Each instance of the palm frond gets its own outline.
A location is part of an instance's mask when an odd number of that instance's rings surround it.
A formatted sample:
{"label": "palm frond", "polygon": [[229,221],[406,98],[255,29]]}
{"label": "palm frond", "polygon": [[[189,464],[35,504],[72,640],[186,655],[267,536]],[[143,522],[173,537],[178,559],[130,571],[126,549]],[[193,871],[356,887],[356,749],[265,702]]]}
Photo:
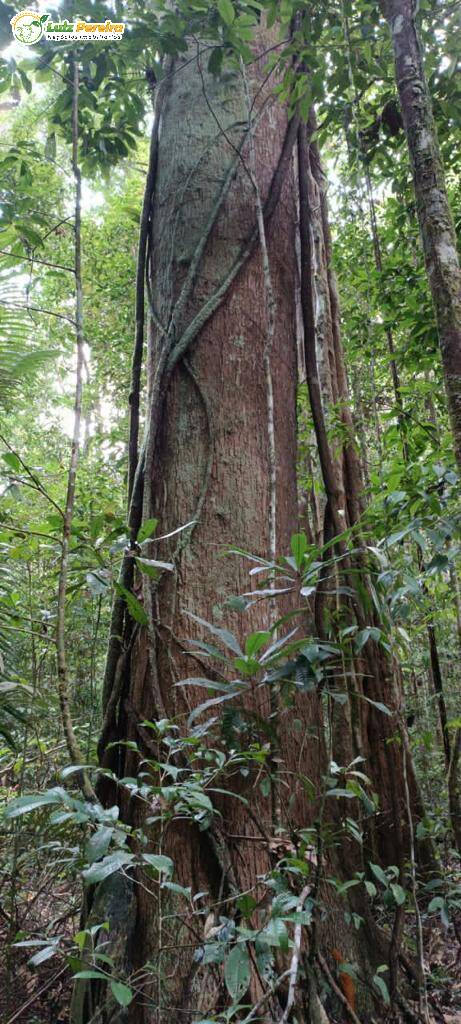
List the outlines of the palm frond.
{"label": "palm frond", "polygon": [[9,280],[0,278],[0,405],[6,407],[10,404],[21,382],[31,378],[41,369],[46,362],[56,357],[57,351],[35,347],[34,336],[36,328],[26,308],[20,308],[24,303],[24,296]]}

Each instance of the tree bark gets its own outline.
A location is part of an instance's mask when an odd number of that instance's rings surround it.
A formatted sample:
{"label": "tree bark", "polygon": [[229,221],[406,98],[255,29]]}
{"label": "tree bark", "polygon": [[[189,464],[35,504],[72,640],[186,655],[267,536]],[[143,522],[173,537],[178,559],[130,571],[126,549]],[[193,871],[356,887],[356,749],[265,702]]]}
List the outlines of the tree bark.
{"label": "tree bark", "polygon": [[[348,527],[354,527],[356,552],[352,559],[343,556],[341,576],[351,592],[355,592],[349,612],[359,627],[381,626],[370,589],[366,552],[360,534],[360,519],[363,508],[364,484],[354,436],[353,423],[349,405],[349,392],[340,332],[340,314],[338,293],[331,261],[331,242],[323,172],[315,142],[309,144],[309,135],[315,130],[315,117],[311,114],[308,130],[301,126],[299,131],[301,274],[307,373],[311,406],[316,432],[324,485],[336,534]],[[401,711],[403,697],[401,671],[396,659],[381,646],[370,639],[350,668],[349,681],[345,684],[351,706],[347,721],[339,721],[338,729],[345,756],[365,755],[366,767],[380,800],[379,816],[370,825],[368,839],[372,851],[382,862],[403,865],[410,852],[410,839],[405,802],[403,752],[406,746],[406,772],[414,820],[421,820],[424,811],[410,753]],[[344,440],[334,453],[328,439],[325,419],[330,394],[336,396]],[[319,347],[329,353],[328,364],[334,380],[324,392],[317,368],[316,352]],[[434,863],[431,845],[422,840],[418,849],[420,864],[426,868]],[[316,316],[319,292],[324,298],[320,323]],[[389,717],[377,709],[373,702],[386,705],[390,712]],[[356,587],[357,571],[360,572],[361,597]],[[351,598],[340,598],[342,606],[351,605]],[[315,257],[315,276],[312,265]]]}
{"label": "tree bark", "polygon": [[[447,782],[451,824],[455,843],[457,850],[461,855],[461,786],[459,776],[459,763],[461,755],[461,729],[458,725],[455,731],[451,746],[451,755],[447,778]],[[454,594],[459,651],[461,652],[461,604],[459,582],[456,570],[452,569],[450,573]]]}
{"label": "tree bark", "polygon": [[[299,125],[276,100],[260,53],[271,39],[262,30],[248,82],[252,113],[252,157],[249,146],[247,101],[240,73],[229,69],[215,78],[203,68],[199,50],[167,67],[155,131],[158,140],[146,251],[149,301],[147,427],[132,485],[131,544],[122,572],[143,604],[149,625],[136,627],[121,604],[114,619],[105,683],[105,718],[100,748],[102,764],[121,777],[136,777],[145,757],[165,761],[167,754],[145,722],[173,721],[184,741],[193,739],[190,717],[204,701],[204,689],[180,683],[186,677],[223,678],[196,642],[211,640],[199,619],[230,629],[242,645],[247,634],[273,626],[273,615],[292,614],[300,603],[296,588],[279,598],[254,602],[244,616],[231,600],[249,589],[248,564],[242,557],[222,557],[227,547],[236,545],[263,558],[287,550],[298,523],[296,476],[296,412],[298,229],[299,178],[294,149]],[[299,853],[301,832],[319,822],[316,868],[311,878],[316,910],[309,940],[304,928],[295,960],[277,953],[275,982],[268,985],[253,957],[247,1000],[267,1022],[282,1019],[289,999],[298,1018],[312,1023],[325,1018],[316,990],[317,952],[332,963],[357,962],[365,979],[371,963],[382,964],[386,948],[357,889],[350,890],[348,907],[365,918],[360,931],[345,925],[344,906],[323,879],[335,860],[335,841],[325,848],[325,835],[341,836],[341,866],[334,873],[348,877],[361,865],[359,844],[354,847],[324,796],[327,759],[322,693],[295,688],[290,700],[277,702],[275,718],[271,689],[255,681],[240,699],[223,706],[238,713],[237,719],[217,708],[207,739],[213,748],[230,749],[226,731],[232,731],[233,744],[265,750],[271,771],[261,786],[261,766],[233,772],[213,795],[214,818],[203,830],[190,817],[161,815],[161,824],[147,825],[145,803],[123,794],[118,800],[123,819],[148,835],[150,849],[172,857],[175,882],[207,895],[193,908],[172,891],[143,885],[141,875],[127,888],[122,876],[96,890],[91,914],[95,921],[107,920],[118,971],[138,980],[135,999],[124,1012],[95,986],[79,998],[74,1020],[80,1024],[94,1018],[104,1024],[166,1024],[172,1019],[201,1019],[225,1009],[229,1002],[220,966],[201,962],[200,949],[221,917],[239,920],[237,893],[253,893],[258,901],[250,925],[263,927],[272,895],[263,881],[284,857]],[[360,511],[360,496],[356,454],[350,437],[338,463],[332,462],[329,499],[336,533]],[[144,547],[141,554],[171,562],[175,570],[156,581],[132,571],[141,495],[143,523],[156,517],[162,536],[188,524],[183,532]],[[330,324],[328,371],[341,398],[346,383],[338,338]],[[322,278],[326,315],[334,303],[331,280]],[[318,443],[329,456],[329,444],[322,419]],[[355,473],[356,483],[346,502],[343,486]],[[101,795],[115,803],[115,792],[103,782]],[[351,429],[350,412],[344,408],[344,425]],[[311,363],[309,385],[316,384]],[[398,806],[393,819],[399,829]]]}
{"label": "tree bark", "polygon": [[[213,669],[194,642],[211,639],[192,615],[230,629],[241,643],[249,632],[270,627],[275,616],[294,610],[300,600],[295,592],[275,602],[255,602],[245,615],[232,609],[229,599],[251,588],[247,560],[222,554],[234,544],[261,557],[286,550],[298,524],[296,465],[297,310],[294,284],[297,274],[297,179],[294,149],[297,127],[272,93],[272,77],[264,83],[264,57],[249,66],[254,164],[251,173],[245,90],[239,73],[228,70],[217,79],[206,72],[194,51],[170,68],[164,81],[147,249],[150,311],[148,365],[147,430],[131,489],[139,502],[140,463],[144,468],[143,521],[157,517],[162,535],[193,522],[183,533],[143,550],[143,555],[173,562],[176,569],[157,582],[134,575],[134,590],[142,599],[150,625],[135,629],[126,614],[115,622],[106,678],[102,763],[122,776],[136,776],[140,757],[125,746],[107,749],[108,741],[129,740],[152,758],[152,734],[139,723],[169,718],[188,736],[188,715],[204,701],[204,689],[179,684],[184,677],[213,676]],[[206,901],[215,926],[220,915],[237,913],[230,895],[246,891],[268,898],[260,879],[276,865],[285,842],[313,822],[320,809],[323,776],[326,768],[321,695],[299,694],[270,721],[274,710],[269,687],[253,684],[239,706],[241,743],[268,746],[275,770],[269,789],[260,785],[260,768],[235,774],[225,783],[237,796],[214,795],[214,827],[201,831],[191,820],[171,820],[162,831],[149,830],[152,846],[173,858],[176,882],[208,894]],[[227,1005],[221,969],[194,959],[204,940],[204,915],[195,914],[170,892],[149,893],[139,884],[123,896],[129,930],[120,955],[121,895],[112,928],[120,969],[127,975],[152,963],[151,973],[125,1015],[98,992],[79,998],[75,1019],[82,1021],[99,1004],[104,1021],[165,1024],[173,1010],[179,1019],[199,1019]],[[344,958],[361,959],[362,936],[344,935],[343,911],[327,892],[328,913],[321,929],[324,953],[339,947]],[[248,1001],[263,1001],[268,1021],[283,1015],[289,981],[268,993],[258,968],[253,964]],[[144,826],[145,807],[121,797],[122,816],[132,824]],[[301,998],[307,1021],[320,1012],[313,980]],[[219,746],[228,717],[222,715],[209,736]],[[259,222],[253,174],[261,201],[265,232]],[[100,888],[92,913],[103,917]],[[300,742],[293,743],[293,719],[297,720]],[[113,802],[115,794],[102,784],[101,794]],[[260,926],[266,913],[264,900],[255,922]],[[270,267],[272,298],[267,293],[267,260]],[[264,233],[268,260],[260,248]],[[263,32],[257,46],[268,45]]]}
{"label": "tree bark", "polygon": [[[74,730],[70,705],[66,639],[66,603],[70,544],[74,511],[76,482],[80,445],[82,410],[84,348],[82,274],[81,267],[81,175],[78,158],[79,127],[78,123],[79,77],[78,63],[73,61],[72,141],[72,167],[75,185],[74,257],[75,301],[76,372],[73,414],[74,418],[70,460],[67,479],[66,501],[63,524],[58,584],[56,638],[58,681],[58,692],[63,730],[70,759],[73,764],[81,765],[84,761]],[[86,771],[82,770],[77,776],[86,799],[94,799],[94,791]]]}
{"label": "tree bark", "polygon": [[384,9],[391,33],[394,54],[396,81],[400,99],[403,120],[412,168],[417,210],[427,272],[436,317],[449,411],[453,433],[456,459],[461,469],[461,272],[457,250],[455,229],[448,201],[436,129],[425,75],[420,42],[415,19],[415,7],[412,0],[385,0]]}
{"label": "tree bark", "polygon": [[[437,700],[446,764],[448,769],[450,762],[450,743],[447,725],[447,716],[444,689],[436,633],[433,623],[428,623],[426,630],[427,635],[432,679]],[[402,449],[402,456],[404,464],[409,464],[409,452],[406,431],[404,402],[402,398],[399,369],[396,358],[393,333],[389,326],[386,333],[389,355],[389,361],[397,419]],[[365,167],[367,192],[369,204],[371,228],[376,269],[381,278],[383,268],[381,247],[375,207],[369,172]],[[425,571],[423,553],[420,545],[416,543],[416,557],[420,574]],[[423,593],[428,597],[427,586],[423,582]]]}

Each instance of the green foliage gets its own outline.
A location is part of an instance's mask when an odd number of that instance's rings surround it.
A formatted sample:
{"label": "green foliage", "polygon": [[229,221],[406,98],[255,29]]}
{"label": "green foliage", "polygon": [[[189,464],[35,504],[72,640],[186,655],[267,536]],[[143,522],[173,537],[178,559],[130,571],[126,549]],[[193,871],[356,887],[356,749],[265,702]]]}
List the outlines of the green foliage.
{"label": "green foliage", "polygon": [[[347,877],[326,870],[323,858],[339,859],[349,843],[359,850],[381,809],[361,756],[340,764],[332,756],[318,792],[310,779],[291,780],[315,809],[313,825],[270,836],[271,868],[257,880],[264,897],[236,893],[219,916],[209,896],[177,881],[176,868],[157,837],[175,823],[198,830],[203,841],[220,834],[223,802],[237,801],[251,813],[251,785],[267,802],[285,781],[278,757],[279,731],[289,717],[295,743],[318,743],[298,718],[300,701],[321,706],[328,733],[337,714],[351,715],[356,731],[361,717],[377,712],[393,730],[394,709],[364,693],[348,694],[350,673],[371,651],[400,656],[412,747],[429,810],[417,830],[417,841],[431,836],[444,851],[445,872],[417,890],[423,919],[451,930],[460,910],[459,865],[447,820],[444,770],[427,642],[428,625],[437,631],[451,732],[457,727],[459,682],[456,592],[460,553],[459,482],[453,461],[434,322],[418,238],[410,174],[401,128],[393,132],[385,113],[395,101],[390,43],[376,4],[313,5],[235,0],[181,0],[173,6],[161,0],[153,6],[93,3],[91,18],[119,17],[128,24],[122,45],[45,45],[2,59],[0,89],[5,104],[5,143],[1,151],[0,298],[0,402],[5,443],[1,461],[0,545],[5,563],[0,576],[0,761],[4,782],[6,842],[2,851],[2,874],[13,879],[11,920],[16,922],[21,885],[26,909],[31,875],[41,869],[57,890],[135,877],[199,922],[194,961],[222,970],[229,1004],[220,1021],[246,1013],[251,972],[256,962],[262,985],[274,986],[292,952],[296,925],[309,940],[330,910],[318,881],[320,874],[344,913],[344,931],[362,928],[360,915],[350,912],[348,892],[364,893],[381,925],[389,932],[402,909],[411,943],[413,905],[408,865],[382,865],[365,857],[365,869]],[[200,660],[199,673],[176,684],[193,698],[185,727],[170,719],[138,724],[149,745],[132,738],[126,744],[137,767],[131,777],[99,776],[146,812],[143,828],[121,822],[115,801],[108,809],[79,799],[76,782],[83,767],[93,773],[111,597],[122,596],[136,633],[149,623],[137,586],[145,575],[157,586],[178,573],[163,544],[195,523],[164,534],[157,518],[144,521],[134,551],[135,587],[124,587],[117,579],[128,540],[125,503],[126,447],[137,234],[147,155],[146,127],[159,81],[170,72],[170,59],[195,59],[216,78],[255,62],[251,47],[261,14],[273,28],[274,39],[263,59],[265,76],[275,69],[277,99],[306,118],[314,101],[335,210],[333,251],[341,298],[342,324],[358,448],[367,473],[367,508],[358,527],[322,543],[323,488],[305,385],[299,390],[300,490],[308,495],[309,529],[300,528],[277,563],[235,548],[249,562],[251,589],[234,597],[212,624],[193,615],[192,655]],[[62,771],[66,758],[60,733],[55,660],[56,592],[72,405],[74,276],[70,150],[71,70],[76,58],[81,69],[79,162],[84,175],[83,266],[87,373],[84,402],[84,436],[70,545],[67,614],[72,716],[87,763]],[[459,81],[454,73],[460,33],[453,10],[422,2],[419,15],[435,116],[438,122],[456,225],[460,226]],[[69,936],[69,932],[14,942],[17,951],[38,947],[28,963],[35,969],[57,957],[80,979],[105,983],[119,1007],[129,1007],[138,981],[125,975],[106,950],[107,922]],[[241,635],[245,610],[295,591],[300,612]],[[377,1018],[391,1001],[386,964],[369,979]],[[327,409],[329,442],[337,453],[348,439],[339,402]],[[373,194],[383,267],[375,265],[368,188]],[[394,390],[387,332],[392,331],[399,390]],[[320,626],[314,612],[326,579],[329,591]],[[268,696],[265,718],[250,706],[254,692]],[[66,0],[59,13],[72,18],[76,9]],[[11,41],[9,17],[3,14],[5,41]],[[310,891],[299,909],[299,894],[306,883]],[[21,932],[10,926],[9,949]],[[28,935],[41,933],[31,918]]]}
{"label": "green foliage", "polygon": [[241,943],[237,943],[231,950],[226,959],[224,975],[227,988],[233,1002],[239,1002],[246,992],[250,981],[250,964],[248,952],[245,944]]}

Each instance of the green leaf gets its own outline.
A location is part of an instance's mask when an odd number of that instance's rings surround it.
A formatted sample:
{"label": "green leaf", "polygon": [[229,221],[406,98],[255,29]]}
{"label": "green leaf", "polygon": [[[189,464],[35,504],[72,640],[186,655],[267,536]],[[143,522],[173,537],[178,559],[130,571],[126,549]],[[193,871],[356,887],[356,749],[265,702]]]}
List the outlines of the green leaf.
{"label": "green leaf", "polygon": [[258,904],[256,900],[250,894],[244,894],[237,899],[237,906],[240,912],[244,917],[249,919],[254,911]]}
{"label": "green leaf", "polygon": [[370,698],[363,696],[362,699],[363,699],[372,706],[374,707],[382,713],[388,716],[392,716],[393,713],[391,709],[384,704],[380,702],[375,701]]}
{"label": "green leaf", "polygon": [[15,453],[11,452],[6,452],[2,454],[2,458],[6,465],[15,472],[20,472],[22,467],[21,468],[21,463],[18,457]]}
{"label": "green leaf", "polygon": [[85,855],[87,860],[91,864],[98,860],[106,854],[110,844],[114,831],[112,828],[104,827],[98,829],[91,837],[87,843],[85,849]]}
{"label": "green leaf", "polygon": [[383,999],[386,1005],[390,1005],[390,998],[388,989],[386,984],[384,980],[377,972],[373,978],[373,982],[380,992]]}
{"label": "green leaf", "polygon": [[299,103],[299,115],[302,120],[305,121],[307,120],[310,108],[312,104],[312,94],[311,90],[306,90]]}
{"label": "green leaf", "polygon": [[170,876],[173,872],[174,864],[171,858],[165,855],[143,854],[142,857],[142,862],[145,863],[154,868],[160,873]]}
{"label": "green leaf", "polygon": [[144,608],[138,599],[126,588],[117,582],[116,589],[119,594],[124,597],[129,612],[131,616],[135,621],[144,626],[148,625],[148,618]]}
{"label": "green leaf", "polygon": [[29,948],[38,946],[43,947],[48,945],[48,940],[31,939],[33,940],[18,941],[12,944],[16,948]]}
{"label": "green leaf", "polygon": [[275,918],[284,916],[292,910],[296,908],[298,901],[297,896],[293,893],[284,891],[273,898],[271,910],[271,917]]}
{"label": "green leaf", "polygon": [[217,7],[220,15],[225,24],[228,26],[232,25],[235,19],[235,11],[231,0],[217,0]]}
{"label": "green leaf", "polygon": [[412,529],[412,524],[411,524],[404,527],[400,530],[394,533],[386,538],[386,543],[389,547],[405,538]]}
{"label": "green leaf", "polygon": [[231,950],[225,964],[224,974],[226,986],[233,1001],[238,1001],[247,991],[250,980],[250,964],[248,952],[246,945],[242,943],[237,943]]}
{"label": "green leaf", "polygon": [[240,658],[236,658],[234,661],[234,668],[240,673],[246,676],[251,676],[258,672],[260,667],[260,663],[257,659],[246,657]]}
{"label": "green leaf", "polygon": [[291,549],[297,568],[301,569],[306,551],[308,546],[306,535],[303,533],[296,533],[291,538]]}
{"label": "green leaf", "polygon": [[378,865],[371,862],[369,862],[369,866],[371,870],[375,876],[381,883],[386,889],[388,886],[388,879],[385,873],[382,868]]}
{"label": "green leaf", "polygon": [[108,980],[107,975],[101,972],[94,970],[84,970],[78,972],[74,975],[74,979],[95,979],[107,981]]}
{"label": "green leaf", "polygon": [[378,642],[381,636],[381,630],[376,627],[367,627],[357,632],[355,639],[355,648],[357,652],[360,652],[365,645],[370,639],[376,642]]}
{"label": "green leaf", "polygon": [[115,999],[121,1006],[126,1007],[131,1003],[134,994],[131,988],[123,983],[111,980],[110,987]]}
{"label": "green leaf", "polygon": [[137,539],[138,544],[140,544],[144,541],[149,538],[155,533],[158,523],[158,519],[154,518],[150,518],[143,523],[138,532]]}
{"label": "green leaf", "polygon": [[92,768],[92,765],[88,764],[74,765],[69,765],[62,769],[60,776],[64,780],[84,770],[88,770]]}
{"label": "green leaf", "polygon": [[191,899],[191,888],[182,886],[176,883],[168,881],[164,881],[162,884],[162,888],[168,890],[189,900]]}
{"label": "green leaf", "polygon": [[199,790],[195,790],[184,793],[184,800],[192,807],[201,808],[208,811],[213,812],[213,805],[209,797],[204,793]]}
{"label": "green leaf", "polygon": [[194,614],[189,611],[188,615],[192,620],[205,627],[211,633],[215,636],[237,656],[242,656],[243,652],[237,639],[229,630],[217,627],[205,620]]}
{"label": "green leaf", "polygon": [[64,798],[66,797],[66,793],[64,789],[59,786],[54,789],[48,790],[40,794],[24,796],[12,801],[6,808],[5,813],[5,817],[9,819],[14,819],[24,814],[27,814],[44,806],[62,803]]}
{"label": "green leaf", "polygon": [[406,895],[405,891],[402,886],[396,883],[392,883],[390,886],[391,891],[393,895],[395,902],[400,906],[404,904],[406,900]]}
{"label": "green leaf", "polygon": [[445,928],[448,928],[450,924],[449,911],[449,906],[446,900],[440,896],[436,896],[429,902],[428,908],[429,914],[439,910],[441,920]]}
{"label": "green leaf", "polygon": [[92,884],[100,882],[123,867],[131,864],[134,859],[134,855],[123,851],[118,851],[106,857],[101,861],[92,865],[81,872],[87,884]]}
{"label": "green leaf", "polygon": [[28,961],[29,965],[34,967],[38,966],[55,955],[56,955],[58,951],[56,942],[52,945],[49,945],[42,949],[33,956]]}
{"label": "green leaf", "polygon": [[83,950],[86,943],[88,939],[89,934],[87,930],[82,930],[78,932],[73,936],[74,941],[80,950]]}
{"label": "green leaf", "polygon": [[338,798],[354,799],[358,795],[354,792],[344,788],[336,787],[327,791],[326,795]]}
{"label": "green leaf", "polygon": [[225,693],[216,698],[212,698],[195,708],[190,714],[188,720],[188,724],[190,727],[199,715],[211,708],[233,699],[241,694],[242,690],[235,690]]}
{"label": "green leaf", "polygon": [[220,74],[222,66],[223,60],[223,50],[221,47],[217,47],[212,50],[208,63],[208,71],[212,74],[216,76]]}
{"label": "green leaf", "polygon": [[0,682],[0,694],[10,692],[17,689],[21,684],[11,681],[3,680],[5,681]]}
{"label": "green leaf", "polygon": [[21,221],[16,223],[15,227],[19,235],[32,245],[34,247],[42,244],[42,236],[28,224]]}
{"label": "green leaf", "polygon": [[[19,73],[23,87],[29,96],[32,91],[32,83],[30,79],[22,69],[18,68]],[[39,22],[35,23],[39,25]]]}
{"label": "green leaf", "polygon": [[175,567],[173,563],[138,557],[135,560],[137,565],[141,572],[157,579],[161,571],[173,571]]}
{"label": "green leaf", "polygon": [[289,947],[289,940],[286,927],[283,921],[279,918],[272,918],[260,934],[268,944],[279,948],[286,951]]}
{"label": "green leaf", "polygon": [[245,652],[248,657],[252,657],[254,655],[267,643],[271,640],[272,634],[267,631],[256,631],[247,637],[245,645]]}
{"label": "green leaf", "polygon": [[231,684],[226,680],[220,681],[219,682],[202,677],[189,677],[175,684],[175,686],[193,686],[213,691],[226,692],[228,691]]}

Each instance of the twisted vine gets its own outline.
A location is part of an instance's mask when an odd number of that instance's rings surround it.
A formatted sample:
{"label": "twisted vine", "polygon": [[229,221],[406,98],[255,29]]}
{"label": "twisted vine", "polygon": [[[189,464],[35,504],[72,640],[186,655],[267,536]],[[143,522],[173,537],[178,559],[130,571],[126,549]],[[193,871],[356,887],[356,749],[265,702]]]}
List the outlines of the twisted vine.
{"label": "twisted vine", "polygon": [[[141,217],[136,286],[136,324],[132,371],[130,439],[129,448],[129,509],[128,520],[130,548],[124,555],[119,580],[124,589],[131,589],[133,578],[133,550],[142,518],[150,514],[150,495],[144,494],[144,479],[153,479],[158,443],[158,436],[168,385],[177,366],[182,362],[188,373],[192,372],[186,356],[207,323],[222,305],[232,285],[254,252],[259,239],[259,230],[256,222],[243,242],[232,265],[221,283],[177,337],[178,320],[196,281],[206,246],[235,176],[249,129],[243,132],[237,155],[230,165],[190,264],[189,271],[171,315],[168,328],[162,325],[153,306],[151,289],[147,289],[149,312],[162,337],[162,341],[151,389],[149,404],[151,412],[143,442],[138,452],[140,392],[145,315],[144,284],[150,251],[158,153],[160,116],[172,77],[166,75],[158,90],[146,187]],[[124,598],[118,595],[114,600],[103,688],[104,724],[98,749],[101,760],[104,754],[102,739],[112,732],[119,700],[111,696],[117,676],[120,671],[119,662],[129,644],[130,622]],[[277,207],[297,136],[299,117],[295,114],[288,124],[280,154],[263,208],[264,224],[268,226]],[[212,447],[210,434],[210,451],[205,470],[205,480],[199,496],[194,519],[199,517],[205,499],[207,483],[211,472],[211,457]],[[144,598],[148,619],[153,611],[153,595],[159,584],[144,578]],[[155,637],[151,628],[149,632],[150,664],[154,670],[155,654]],[[162,704],[159,687],[154,684],[156,701]],[[210,428],[209,414],[206,410],[209,432]],[[176,557],[182,548],[182,543],[175,553]],[[201,388],[195,377],[194,385]],[[201,399],[206,405],[202,389]]]}

